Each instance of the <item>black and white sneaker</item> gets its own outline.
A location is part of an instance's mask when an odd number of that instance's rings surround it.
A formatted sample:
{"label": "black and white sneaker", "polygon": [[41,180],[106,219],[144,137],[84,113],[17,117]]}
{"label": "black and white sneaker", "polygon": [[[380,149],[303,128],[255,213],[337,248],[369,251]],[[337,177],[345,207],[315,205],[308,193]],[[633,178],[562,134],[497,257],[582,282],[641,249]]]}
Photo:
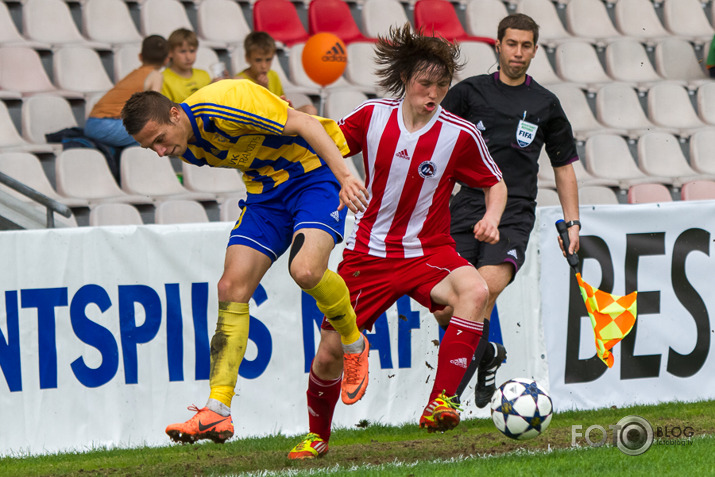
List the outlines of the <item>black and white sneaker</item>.
{"label": "black and white sneaker", "polygon": [[503,345],[496,343],[490,343],[494,348],[494,356],[491,361],[486,363],[482,361],[479,366],[478,371],[477,384],[475,388],[475,403],[478,408],[484,408],[489,404],[493,395],[496,390],[495,382],[496,372],[506,358],[507,352]]}

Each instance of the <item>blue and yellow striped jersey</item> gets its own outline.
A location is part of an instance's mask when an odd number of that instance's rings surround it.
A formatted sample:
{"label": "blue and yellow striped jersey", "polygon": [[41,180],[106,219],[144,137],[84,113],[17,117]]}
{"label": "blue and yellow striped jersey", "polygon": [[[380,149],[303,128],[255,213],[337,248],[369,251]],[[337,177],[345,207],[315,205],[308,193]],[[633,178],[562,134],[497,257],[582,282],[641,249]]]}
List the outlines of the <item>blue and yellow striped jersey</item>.
{"label": "blue and yellow striped jersey", "polygon": [[[223,80],[209,85],[194,93],[181,104],[192,125],[195,141],[190,143],[182,157],[185,161],[199,166],[230,167],[243,171],[243,178],[249,194],[261,194],[272,190],[289,180],[325,165],[324,161],[316,154],[306,140],[299,136],[282,136],[287,117],[288,104],[262,87],[249,80]],[[324,118],[318,118],[327,132],[335,142],[343,155],[349,151],[346,140],[335,121]]]}

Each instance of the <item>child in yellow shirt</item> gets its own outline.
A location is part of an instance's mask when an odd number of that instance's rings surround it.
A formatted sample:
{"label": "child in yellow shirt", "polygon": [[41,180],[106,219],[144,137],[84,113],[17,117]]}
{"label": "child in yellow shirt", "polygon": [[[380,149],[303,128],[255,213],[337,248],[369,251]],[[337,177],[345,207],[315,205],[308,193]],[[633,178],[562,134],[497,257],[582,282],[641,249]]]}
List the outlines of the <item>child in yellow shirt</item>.
{"label": "child in yellow shirt", "polygon": [[164,79],[161,93],[176,103],[181,102],[199,89],[211,83],[212,79],[207,71],[194,68],[198,46],[198,38],[194,32],[184,28],[180,28],[171,33],[168,39],[170,64],[163,72]]}

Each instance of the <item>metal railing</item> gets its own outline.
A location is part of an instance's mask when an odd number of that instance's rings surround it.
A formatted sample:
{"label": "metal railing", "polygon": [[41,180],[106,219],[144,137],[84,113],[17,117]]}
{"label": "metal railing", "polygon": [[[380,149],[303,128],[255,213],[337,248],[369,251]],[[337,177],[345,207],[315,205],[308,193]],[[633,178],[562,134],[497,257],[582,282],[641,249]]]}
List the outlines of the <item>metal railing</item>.
{"label": "metal railing", "polygon": [[72,213],[69,207],[45,195],[5,174],[0,171],[0,183],[4,184],[22,194],[39,203],[45,207],[47,212],[47,228],[54,228],[55,224],[54,217],[54,211],[68,218],[71,217]]}

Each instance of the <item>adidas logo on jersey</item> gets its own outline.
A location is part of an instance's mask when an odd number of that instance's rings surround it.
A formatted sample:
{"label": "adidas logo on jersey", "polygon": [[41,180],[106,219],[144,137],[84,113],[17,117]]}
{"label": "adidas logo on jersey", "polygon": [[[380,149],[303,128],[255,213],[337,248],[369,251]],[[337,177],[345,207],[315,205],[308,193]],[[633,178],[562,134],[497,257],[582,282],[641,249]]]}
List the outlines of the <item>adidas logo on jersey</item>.
{"label": "adidas logo on jersey", "polygon": [[513,256],[516,259],[518,259],[518,255],[516,250],[514,249],[512,249],[507,252],[507,255]]}
{"label": "adidas logo on jersey", "polygon": [[466,358],[462,357],[463,358],[458,358],[450,361],[450,363],[463,368],[466,369],[468,365],[467,360]]}
{"label": "adidas logo on jersey", "polygon": [[345,51],[340,43],[336,42],[335,45],[324,54],[321,59],[327,62],[346,62],[347,60],[346,52]]}
{"label": "adidas logo on jersey", "polygon": [[337,210],[332,212],[331,212],[330,216],[337,222],[339,222],[340,218],[339,212]]}
{"label": "adidas logo on jersey", "polygon": [[403,149],[403,150],[396,153],[395,156],[395,157],[406,160],[410,160],[410,157],[406,149]]}
{"label": "adidas logo on jersey", "polygon": [[477,129],[481,131],[485,131],[486,129],[482,121],[480,120],[476,125]]}

